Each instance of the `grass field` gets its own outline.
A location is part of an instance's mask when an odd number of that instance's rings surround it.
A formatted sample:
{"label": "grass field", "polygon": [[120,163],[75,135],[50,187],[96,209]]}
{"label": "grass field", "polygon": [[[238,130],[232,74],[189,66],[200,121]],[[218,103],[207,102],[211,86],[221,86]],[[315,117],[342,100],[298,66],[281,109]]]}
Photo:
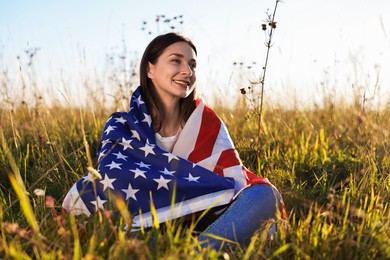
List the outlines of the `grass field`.
{"label": "grass field", "polygon": [[[86,172],[89,165],[96,166],[97,159],[96,154],[104,123],[112,110],[102,108],[98,110],[40,106],[30,108],[26,105],[20,105],[12,110],[0,109],[1,133],[0,162],[0,221],[1,225],[0,258],[31,259],[117,259],[189,259],[217,259],[221,257],[233,259],[263,259],[267,258],[296,259],[390,259],[390,128],[390,111],[388,107],[381,110],[372,110],[363,107],[357,102],[353,105],[334,104],[308,110],[292,110],[280,108],[265,108],[259,139],[260,146],[256,142],[258,135],[255,120],[243,116],[250,112],[243,102],[238,102],[232,110],[218,105],[214,107],[225,122],[246,166],[256,173],[269,178],[279,189],[283,196],[289,216],[287,221],[275,219],[280,228],[271,240],[266,238],[267,230],[261,230],[254,236],[248,249],[237,247],[227,252],[205,249],[201,250],[195,236],[190,229],[183,229],[180,223],[168,223],[169,228],[164,232],[156,225],[152,230],[131,234],[126,233],[122,227],[132,219],[118,201],[118,210],[122,209],[120,218],[114,220],[108,210],[87,219],[75,218],[61,211],[62,199],[72,184]],[[147,246],[152,236],[157,246],[152,249]]]}
{"label": "grass field", "polygon": [[[7,68],[2,70],[0,76],[0,118],[0,259],[390,259],[390,100],[384,101],[381,108],[374,106],[357,85],[352,102],[334,101],[333,92],[324,85],[323,105],[314,105],[309,109],[293,109],[267,103],[267,96],[259,102],[258,94],[251,96],[253,88],[245,96],[241,96],[235,105],[227,107],[223,105],[223,97],[216,100],[214,108],[226,124],[245,166],[258,175],[267,177],[281,191],[288,214],[288,219],[274,219],[279,229],[271,238],[267,237],[270,224],[262,228],[253,236],[250,245],[244,249],[238,245],[224,251],[201,247],[192,226],[183,226],[180,220],[166,223],[165,228],[155,223],[152,229],[130,234],[124,227],[132,221],[131,216],[122,200],[117,200],[115,204],[120,217],[113,217],[113,211],[105,210],[88,218],[69,215],[61,207],[62,200],[74,182],[86,173],[89,166],[97,168],[97,151],[106,119],[117,109],[106,107],[107,96],[102,82],[93,76],[80,80],[81,96],[87,96],[87,105],[81,108],[70,105],[45,104],[45,98],[58,88],[53,85],[48,93],[41,92],[33,62],[37,50],[26,52],[28,65],[19,67],[19,75],[10,78]],[[125,56],[119,55],[109,73],[109,87],[112,92],[113,106],[123,110],[137,77],[136,66],[132,63],[128,64]],[[276,24],[274,20],[277,4],[283,1],[276,0],[274,11],[266,14],[267,22],[260,26],[265,31],[267,55],[259,82],[252,82],[257,92],[263,92],[269,51],[273,43],[272,37]],[[66,96],[71,92],[70,82],[60,82],[65,92],[60,94]],[[16,101],[12,96],[16,89],[20,90],[19,96],[23,101]],[[380,86],[376,84],[374,94],[378,95]],[[31,101],[24,100],[30,95]]]}

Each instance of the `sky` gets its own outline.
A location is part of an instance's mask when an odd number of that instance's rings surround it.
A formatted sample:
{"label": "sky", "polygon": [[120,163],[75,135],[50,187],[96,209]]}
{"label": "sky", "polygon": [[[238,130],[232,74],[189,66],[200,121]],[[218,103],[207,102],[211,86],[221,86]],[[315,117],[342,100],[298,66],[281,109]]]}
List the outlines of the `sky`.
{"label": "sky", "polygon": [[[113,68],[108,65],[107,57],[123,53],[132,60],[138,62],[147,44],[157,35],[170,31],[169,26],[174,25],[176,30],[192,39],[198,50],[198,90],[207,102],[212,103],[215,95],[227,101],[241,94],[240,89],[261,76],[267,50],[264,44],[266,37],[260,26],[267,17],[266,11],[273,12],[275,0],[202,0],[186,1],[170,0],[164,1],[150,0],[136,1],[114,0],[54,1],[0,0],[0,63],[3,74],[7,71],[9,95],[20,96],[20,66],[33,75],[38,84],[33,85],[48,97],[52,96],[73,97],[84,103],[80,89],[84,79],[97,78],[109,87],[107,77]],[[267,67],[265,90],[265,99],[271,102],[302,108],[309,107],[329,95],[338,99],[351,98],[358,93],[368,100],[382,105],[389,102],[390,90],[390,55],[390,0],[284,0],[278,7],[275,18],[277,22]],[[154,22],[158,14],[172,19],[171,24]],[[35,49],[33,68],[28,68],[29,54]],[[105,95],[110,96],[110,90],[106,88]]]}

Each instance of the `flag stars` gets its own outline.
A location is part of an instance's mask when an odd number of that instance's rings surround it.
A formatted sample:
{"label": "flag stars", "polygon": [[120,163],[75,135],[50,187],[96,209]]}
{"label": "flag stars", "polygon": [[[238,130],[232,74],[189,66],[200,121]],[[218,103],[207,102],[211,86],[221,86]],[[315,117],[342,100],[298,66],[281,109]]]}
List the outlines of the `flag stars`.
{"label": "flag stars", "polygon": [[197,180],[201,177],[195,177],[190,174],[192,173],[189,173],[187,178],[183,178],[189,181],[190,182],[200,182]]}
{"label": "flag stars", "polygon": [[133,189],[133,188],[129,182],[128,188],[126,189],[122,189],[122,190],[125,194],[126,195],[126,199],[124,200],[128,200],[130,198],[134,198],[132,199],[137,200],[136,196],[134,195],[140,190],[138,189]]}
{"label": "flag stars", "polygon": [[165,167],[163,171],[158,171],[166,175],[173,176],[173,173],[174,175],[175,171],[170,171],[167,169]]}
{"label": "flag stars", "polygon": [[150,164],[145,164],[145,163],[141,161],[140,163],[134,163],[137,165],[141,168],[145,168],[150,169],[151,164],[150,166]]}
{"label": "flag stars", "polygon": [[120,118],[115,118],[116,123],[120,123],[124,125],[127,121],[127,120],[122,117],[118,117]]}
{"label": "flag stars", "polygon": [[150,143],[149,139],[146,139],[146,144],[150,145],[154,147],[155,147],[155,144]]}
{"label": "flag stars", "polygon": [[98,159],[99,163],[101,159],[106,156],[105,151],[106,153],[106,150],[102,150],[99,154]]}
{"label": "flag stars", "polygon": [[140,137],[139,133],[135,130],[131,130],[132,134],[132,138],[133,137],[139,140],[140,141],[141,140]]}
{"label": "flag stars", "polygon": [[103,177],[105,178],[99,182],[103,185],[103,191],[104,191],[108,188],[110,188],[114,190],[114,188],[112,184],[116,179],[117,178],[114,178],[110,179],[107,174]]}
{"label": "flag stars", "polygon": [[120,151],[117,153],[113,153],[113,155],[116,155],[116,159],[121,159],[125,161],[127,161],[127,159],[125,159],[129,156],[123,155]]}
{"label": "flag stars", "polygon": [[179,159],[176,155],[175,155],[171,153],[163,153],[163,155],[165,155],[168,159],[168,163],[170,163],[172,159],[180,160]]}
{"label": "flag stars", "polygon": [[138,124],[139,123],[137,117],[135,116],[133,116],[134,120],[134,124]]}
{"label": "flag stars", "polygon": [[165,179],[161,174],[159,179],[152,179],[158,183],[157,191],[158,190],[161,188],[164,188],[168,190],[169,190],[168,185],[168,183],[172,180],[168,179]]}
{"label": "flag stars", "polygon": [[128,139],[130,140],[126,140],[126,139],[122,137],[122,139],[120,143],[119,144],[123,146],[123,150],[130,149],[132,149],[132,146],[130,145],[132,141],[133,140]]}
{"label": "flag stars", "polygon": [[112,116],[110,116],[106,121],[107,124],[112,118]]}
{"label": "flag stars", "polygon": [[144,112],[144,116],[145,118],[141,121],[144,122],[148,123],[149,127],[151,126],[152,122],[151,116],[145,113]]}
{"label": "flag stars", "polygon": [[101,148],[103,148],[106,144],[113,143],[108,139],[104,140],[103,140],[101,144]]}
{"label": "flag stars", "polygon": [[88,174],[82,178],[84,179],[83,182],[83,183],[88,181],[92,182],[94,179],[94,177],[92,173],[88,172]]}
{"label": "flag stars", "polygon": [[146,146],[139,148],[139,149],[144,151],[145,153],[145,157],[146,157],[150,154],[156,155],[155,154],[155,152],[153,150],[154,147],[150,145],[146,144],[144,145]]}
{"label": "flag stars", "polygon": [[136,97],[134,101],[136,102],[138,107],[140,107],[140,105],[144,104],[144,100],[143,102],[141,95],[137,97],[137,99]]}
{"label": "flag stars", "polygon": [[143,171],[137,168],[134,170],[129,170],[135,174],[134,179],[138,177],[142,177],[146,179],[146,177],[144,173],[147,171]]}
{"label": "flag stars", "polygon": [[107,136],[109,133],[117,128],[118,127],[114,126],[109,125],[104,132]]}
{"label": "flag stars", "polygon": [[111,163],[106,165],[105,167],[109,167],[110,169],[111,170],[115,168],[121,170],[123,169],[119,166],[123,165],[121,163],[117,163],[113,161]]}
{"label": "flag stars", "polygon": [[95,205],[95,209],[97,212],[99,208],[102,209],[104,209],[103,205],[106,201],[107,200],[103,200],[98,196],[97,195],[97,200],[93,201],[90,202],[94,205]]}

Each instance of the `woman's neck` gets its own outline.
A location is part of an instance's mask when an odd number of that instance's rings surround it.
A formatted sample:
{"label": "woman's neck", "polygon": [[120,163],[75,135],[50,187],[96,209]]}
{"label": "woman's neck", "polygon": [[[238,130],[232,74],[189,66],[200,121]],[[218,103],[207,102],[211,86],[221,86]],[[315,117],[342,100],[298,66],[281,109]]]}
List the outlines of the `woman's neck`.
{"label": "woman's neck", "polygon": [[177,103],[177,105],[169,107],[165,106],[165,116],[163,121],[161,125],[161,129],[159,130],[159,134],[164,137],[177,135],[176,134],[181,126],[180,111],[179,105]]}

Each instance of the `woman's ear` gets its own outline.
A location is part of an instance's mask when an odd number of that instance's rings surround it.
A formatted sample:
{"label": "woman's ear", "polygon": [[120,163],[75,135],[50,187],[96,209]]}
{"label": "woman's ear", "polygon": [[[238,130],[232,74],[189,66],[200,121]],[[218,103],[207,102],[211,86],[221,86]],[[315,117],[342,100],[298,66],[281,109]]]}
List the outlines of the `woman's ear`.
{"label": "woman's ear", "polygon": [[154,70],[154,65],[151,63],[149,61],[146,70],[147,68],[147,74],[148,78],[149,78],[151,79],[153,75],[153,70],[154,72],[153,68]]}

